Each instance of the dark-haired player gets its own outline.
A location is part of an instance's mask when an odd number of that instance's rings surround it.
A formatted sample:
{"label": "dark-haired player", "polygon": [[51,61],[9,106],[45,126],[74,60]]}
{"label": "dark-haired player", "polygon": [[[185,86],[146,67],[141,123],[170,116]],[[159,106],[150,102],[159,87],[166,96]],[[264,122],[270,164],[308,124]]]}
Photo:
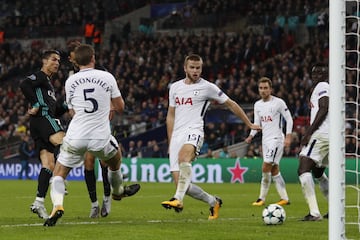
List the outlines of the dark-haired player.
{"label": "dark-haired player", "polygon": [[328,113],[329,105],[329,94],[328,71],[328,66],[323,64],[316,64],[312,69],[313,88],[310,99],[310,106],[311,110],[310,117],[310,125],[307,129],[301,141],[302,149],[299,156],[299,161],[298,174],[301,184],[303,193],[309,208],[309,214],[302,219],[304,221],[318,221],[322,219],[319,209],[315,193],[313,177],[318,180],[321,191],[327,199],[328,195],[328,179],[324,171],[328,164],[329,142],[329,117]]}
{"label": "dark-haired player", "polygon": [[42,56],[42,66],[40,70],[28,76],[21,82],[20,87],[26,99],[30,105],[28,112],[30,116],[30,130],[31,136],[35,143],[36,150],[40,159],[42,167],[39,174],[37,192],[35,200],[30,208],[32,212],[38,214],[39,217],[46,219],[48,215],[44,205],[45,197],[49,187],[49,183],[54,167],[55,161],[54,152],[55,148],[61,144],[64,136],[64,132],[59,122],[56,118],[60,116],[67,111],[67,107],[60,101],[56,101],[54,89],[51,82],[51,77],[58,71],[60,63],[60,53],[55,50],[46,50]]}

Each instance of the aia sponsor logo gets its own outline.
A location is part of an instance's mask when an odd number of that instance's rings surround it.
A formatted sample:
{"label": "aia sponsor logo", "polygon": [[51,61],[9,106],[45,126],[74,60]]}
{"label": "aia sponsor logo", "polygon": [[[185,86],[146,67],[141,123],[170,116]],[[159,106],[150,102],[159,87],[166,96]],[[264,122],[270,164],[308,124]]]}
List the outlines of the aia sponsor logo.
{"label": "aia sponsor logo", "polygon": [[271,116],[261,116],[261,122],[272,122],[273,121]]}
{"label": "aia sponsor logo", "polygon": [[192,98],[176,97],[175,100],[176,105],[193,105],[193,103]]}

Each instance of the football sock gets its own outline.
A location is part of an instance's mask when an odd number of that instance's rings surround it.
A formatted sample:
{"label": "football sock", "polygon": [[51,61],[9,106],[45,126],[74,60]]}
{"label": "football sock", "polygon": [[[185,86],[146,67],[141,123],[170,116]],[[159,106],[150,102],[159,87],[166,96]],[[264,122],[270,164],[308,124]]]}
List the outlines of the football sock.
{"label": "football sock", "polygon": [[190,183],[189,187],[186,193],[188,195],[194,198],[195,199],[200,200],[207,203],[212,206],[214,205],[216,200],[215,199],[214,197],[203,190],[203,189],[196,185],[192,183]]}
{"label": "football sock", "polygon": [[50,194],[52,201],[54,207],[59,206],[59,205],[62,206],[65,192],[65,184],[64,179],[60,176],[55,176],[52,180],[52,182]]}
{"label": "football sock", "polygon": [[99,205],[98,201],[93,202],[91,204],[92,208],[99,206]]}
{"label": "football sock", "polygon": [[37,197],[34,199],[38,202],[40,202],[44,204],[45,200],[45,198],[41,197]]}
{"label": "football sock", "polygon": [[85,169],[84,171],[85,179],[87,187],[87,188],[91,202],[95,202],[97,201],[96,186],[96,179],[94,170],[87,170]]}
{"label": "football sock", "polygon": [[320,178],[316,178],[316,179],[319,183],[319,186],[322,193],[327,200],[328,200],[328,189],[329,187],[328,178],[324,172],[323,174]]}
{"label": "football sock", "polygon": [[191,180],[192,167],[191,163],[183,162],[179,164],[180,171],[179,178],[176,192],[174,198],[178,199],[178,200],[182,201],[186,192],[189,187]]}
{"label": "football sock", "polygon": [[289,200],[285,185],[285,182],[280,172],[279,171],[278,175],[272,177],[273,180],[275,184],[275,186],[279,195],[280,195],[280,198],[288,201]]}
{"label": "football sock", "polygon": [[121,172],[120,169],[113,171],[109,169],[108,170],[108,179],[110,183],[113,193],[113,194],[118,195],[122,194],[124,191],[124,189],[122,185],[123,181],[123,177]]}
{"label": "football sock", "polygon": [[49,183],[52,176],[52,171],[49,169],[45,168],[41,168],[38,179],[38,185],[37,194],[36,196],[41,198],[45,198],[46,195],[49,187]]}
{"label": "football sock", "polygon": [[314,186],[314,182],[312,176],[313,175],[309,172],[302,173],[299,177],[301,183],[303,194],[307,202],[309,207],[310,213],[313,216],[320,216],[320,212],[318,206],[317,200],[316,198]]}
{"label": "football sock", "polygon": [[102,171],[103,185],[104,191],[104,195],[106,196],[110,196],[111,191],[111,187],[108,179],[108,170],[107,166],[102,166],[101,164]]}
{"label": "football sock", "polygon": [[261,183],[260,192],[259,198],[265,201],[267,195],[271,184],[271,173],[269,172],[263,172],[262,175]]}

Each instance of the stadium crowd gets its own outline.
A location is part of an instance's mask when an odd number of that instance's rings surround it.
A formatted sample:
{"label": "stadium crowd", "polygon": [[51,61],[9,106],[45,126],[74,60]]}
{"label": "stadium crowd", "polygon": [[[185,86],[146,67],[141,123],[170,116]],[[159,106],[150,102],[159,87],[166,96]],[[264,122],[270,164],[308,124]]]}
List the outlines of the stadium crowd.
{"label": "stadium crowd", "polygon": [[[289,10],[298,8],[305,22],[307,14],[316,12],[317,19],[325,10],[323,1],[291,1],[292,5],[286,1],[276,1],[272,0],[246,4],[242,10],[247,12],[248,19],[254,23],[262,22],[265,31],[259,32],[249,28],[239,33],[218,31],[213,33],[189,34],[177,34],[158,33],[151,35],[146,35],[139,32],[133,32],[130,38],[124,39],[119,37],[112,41],[109,49],[103,48],[97,56],[97,61],[116,77],[126,103],[125,115],[114,119],[113,123],[119,139],[137,135],[154,128],[164,125],[168,103],[167,97],[169,84],[183,77],[183,60],[185,55],[195,51],[204,58],[203,78],[215,83],[234,100],[240,104],[251,106],[258,99],[257,88],[257,81],[262,75],[271,78],[273,82],[274,94],[285,100],[294,118],[294,129],[292,146],[284,151],[286,156],[296,156],[299,150],[299,142],[307,124],[309,112],[307,94],[312,86],[310,72],[311,67],[315,62],[328,62],[328,32],[324,33],[322,23],[310,31],[317,32],[304,44],[297,42],[295,37],[296,31],[291,31],[289,15],[294,16],[295,12]],[[44,48],[54,47],[35,43],[28,49],[23,49],[20,43],[13,39],[0,44],[0,140],[2,145],[19,140],[21,133],[27,132],[28,126],[26,112],[28,106],[18,88],[19,82],[30,72],[41,67],[40,56]],[[211,151],[245,139],[249,130],[240,123],[228,124],[209,122],[206,125],[206,139],[202,152],[211,155]],[[18,0],[11,5],[3,5],[2,14],[6,13],[5,27],[12,26],[19,20],[21,24],[28,26],[35,23],[53,25],[59,23],[39,14],[36,20],[31,17],[24,18],[26,9]],[[224,11],[233,11],[236,1],[205,1],[199,0],[196,4],[183,11],[183,15],[187,12],[204,14],[222,9]],[[166,137],[164,137],[164,145],[152,140],[142,146],[144,142],[132,143],[133,147],[139,145],[137,152],[138,156],[166,156]],[[64,94],[63,87],[70,67],[67,58],[67,49],[59,49],[63,54],[61,69],[52,80],[58,97]],[[59,9],[49,8],[60,14],[56,21],[84,24],[85,14],[76,14],[76,11],[87,12],[74,6],[69,14]],[[249,149],[247,156],[260,156],[260,136]],[[350,152],[356,152],[356,138],[347,138],[347,147]],[[347,127],[348,134],[359,135],[354,123],[348,122]],[[134,156],[134,151],[128,146],[124,146],[125,156]],[[355,72],[348,72],[348,82],[356,82]],[[39,0],[37,6],[47,6],[48,1]],[[62,6],[62,0],[52,2],[51,6]],[[355,99],[355,92],[349,93],[347,100]],[[350,117],[355,112],[348,109],[346,114]],[[66,125],[70,119],[65,116],[62,122]],[[91,1],[96,6],[104,1]],[[268,16],[272,16],[274,24],[270,24]],[[252,120],[252,113],[250,109],[247,113]],[[139,1],[140,5],[152,1]],[[354,56],[347,56],[355,63]],[[68,4],[74,4],[78,2],[74,0]],[[35,14],[42,10],[34,9]],[[103,15],[97,11],[98,18]],[[277,15],[269,15],[275,11]],[[291,14],[285,16],[279,13]],[[145,154],[146,149],[152,149]],[[52,16],[50,10],[47,15]],[[255,22],[254,17],[259,18]]]}

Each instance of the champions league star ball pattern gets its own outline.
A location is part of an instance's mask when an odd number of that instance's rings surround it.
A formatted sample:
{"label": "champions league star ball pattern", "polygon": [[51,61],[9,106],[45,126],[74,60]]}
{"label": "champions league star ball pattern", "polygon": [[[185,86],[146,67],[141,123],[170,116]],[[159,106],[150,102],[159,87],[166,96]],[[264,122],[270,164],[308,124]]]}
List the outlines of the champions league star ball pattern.
{"label": "champions league star ball pattern", "polygon": [[268,225],[277,225],[281,224],[285,221],[286,217],[286,213],[283,207],[277,204],[271,204],[264,208],[264,209],[262,213],[262,218],[265,224]]}

